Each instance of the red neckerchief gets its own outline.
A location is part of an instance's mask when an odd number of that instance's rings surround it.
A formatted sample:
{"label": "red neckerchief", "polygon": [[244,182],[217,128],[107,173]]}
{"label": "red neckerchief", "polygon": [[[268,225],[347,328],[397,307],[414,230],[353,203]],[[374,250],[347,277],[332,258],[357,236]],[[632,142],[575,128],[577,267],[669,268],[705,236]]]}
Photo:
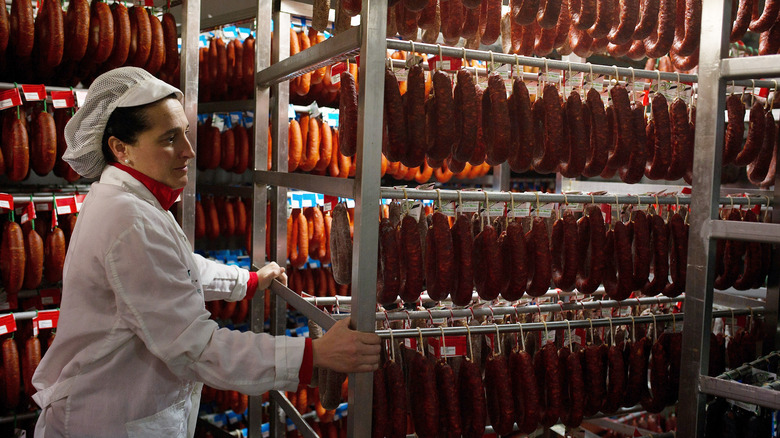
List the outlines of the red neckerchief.
{"label": "red neckerchief", "polygon": [[128,173],[143,184],[155,197],[165,210],[169,210],[184,189],[174,189],[149,177],[146,175],[132,168],[117,162],[111,163],[111,165]]}

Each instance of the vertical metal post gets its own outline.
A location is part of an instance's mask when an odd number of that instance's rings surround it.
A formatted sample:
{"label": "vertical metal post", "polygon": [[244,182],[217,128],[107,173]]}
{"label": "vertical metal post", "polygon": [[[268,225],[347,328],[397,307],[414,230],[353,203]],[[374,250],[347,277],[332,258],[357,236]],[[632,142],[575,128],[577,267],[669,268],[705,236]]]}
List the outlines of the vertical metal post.
{"label": "vertical metal post", "polygon": [[[772,245],[772,256],[771,267],[767,282],[766,307],[766,311],[764,315],[764,323],[768,330],[775,326],[774,335],[769,335],[765,341],[763,347],[764,355],[780,347],[780,322],[778,316],[780,312],[780,256],[778,253],[779,245]],[[772,219],[773,223],[780,223],[780,212],[778,206],[780,203],[780,174],[776,173],[774,187],[773,210]],[[780,149],[776,153],[780,158]],[[776,166],[780,167],[780,163],[776,162]]]}
{"label": "vertical metal post", "polygon": [[[356,207],[355,211],[352,289],[352,314],[354,329],[365,332],[373,332],[375,327],[377,250],[380,189],[380,176],[384,86],[384,69],[386,54],[386,20],[387,0],[369,0],[363,2],[360,24],[361,28],[361,43],[359,77],[358,139],[355,190]],[[349,375],[348,437],[355,438],[371,436],[371,410],[373,385],[372,372]]]}
{"label": "vertical metal post", "polygon": [[[198,95],[199,45],[201,0],[182,0],[182,45],[180,73],[180,81],[184,95],[184,109],[190,128],[187,137],[195,151],[197,148],[197,115]],[[192,158],[188,166],[188,183],[181,195],[182,199],[178,219],[182,229],[194,250],[195,238],[194,234],[195,228],[196,177],[197,171],[195,164],[196,159]]]}
{"label": "vertical metal post", "polygon": [[[271,86],[269,103],[271,121],[270,125],[273,144],[272,170],[287,173],[289,82],[285,81]],[[271,248],[273,260],[283,266],[286,261],[286,242],[287,188],[273,186],[271,190],[272,212],[272,244]],[[281,11],[281,0],[273,0],[273,34],[272,63],[276,63],[288,57],[290,44],[290,15]],[[284,336],[286,320],[286,302],[272,293],[270,302],[271,308],[271,334]],[[270,437],[279,438],[286,436],[286,425],[278,415],[279,407],[272,397],[270,404]],[[255,123],[264,123],[263,129],[256,125],[256,132],[266,133],[264,138],[256,137],[257,143],[267,143],[267,131],[268,125],[267,114],[257,119]],[[267,165],[267,155],[255,156],[257,170],[263,170]],[[258,41],[264,40],[268,34],[262,35],[258,27]],[[255,190],[266,190],[266,185],[255,185]],[[262,208],[264,216],[266,207],[263,203]],[[262,110],[258,103],[258,111]],[[261,207],[256,205],[256,210]]]}
{"label": "vertical metal post", "polygon": [[683,420],[678,425],[678,437],[704,436],[706,395],[699,392],[699,376],[707,373],[708,367],[714,274],[714,243],[709,236],[710,222],[717,218],[723,143],[724,121],[725,87],[720,75],[721,58],[727,54],[730,22],[731,1],[725,0],[719,5],[713,4],[703,9],[700,48],[698,106],[701,110],[697,116],[693,170],[693,192],[691,197],[690,229],[685,308],[685,328],[682,352],[681,385],[679,394],[678,415]]}
{"label": "vertical metal post", "polygon": [[507,162],[503,163],[493,167],[493,177],[492,190],[499,191],[508,191],[510,188],[510,181],[511,171]]}

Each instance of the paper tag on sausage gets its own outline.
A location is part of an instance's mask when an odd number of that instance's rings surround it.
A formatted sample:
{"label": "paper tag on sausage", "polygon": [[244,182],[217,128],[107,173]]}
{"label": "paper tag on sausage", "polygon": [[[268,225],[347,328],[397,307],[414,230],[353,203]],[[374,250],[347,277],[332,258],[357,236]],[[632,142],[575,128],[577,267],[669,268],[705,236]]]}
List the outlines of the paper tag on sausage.
{"label": "paper tag on sausage", "polygon": [[525,217],[530,216],[531,206],[530,202],[526,202],[524,203],[516,204],[513,210],[509,213],[509,217],[514,217],[516,218],[521,217]]}
{"label": "paper tag on sausage", "polygon": [[0,110],[1,110],[21,105],[22,103],[20,94],[18,88],[14,88],[8,90],[0,91]]}
{"label": "paper tag on sausage", "polygon": [[408,57],[405,61],[406,68],[410,68],[416,65],[417,65],[421,64],[424,60],[424,58],[418,55]]}
{"label": "paper tag on sausage", "polygon": [[555,208],[555,204],[553,203],[546,203],[548,204],[544,204],[537,209],[536,208],[536,212],[539,217],[543,217],[548,218],[552,217],[552,212]]}
{"label": "paper tag on sausage", "polygon": [[46,99],[46,94],[45,85],[41,84],[24,84],[21,85],[25,100],[28,102],[37,101],[41,101]]}
{"label": "paper tag on sausage", "polygon": [[69,91],[52,91],[51,94],[52,99],[52,103],[55,109],[66,108],[70,108],[75,106],[75,99],[73,93]]}
{"label": "paper tag on sausage", "polygon": [[415,201],[409,210],[408,214],[414,218],[419,222],[423,211],[423,205],[421,201]]}
{"label": "paper tag on sausage", "polygon": [[454,201],[443,204],[440,209],[440,212],[446,215],[446,216],[455,217],[457,216],[456,209],[456,203],[457,202]]}
{"label": "paper tag on sausage", "polygon": [[394,69],[394,73],[398,82],[406,81],[408,78],[408,70],[406,69]]}
{"label": "paper tag on sausage", "polygon": [[459,208],[458,208],[461,213],[475,213],[479,211],[480,202],[478,201],[464,201],[463,203],[459,205]]}
{"label": "paper tag on sausage", "polygon": [[572,330],[570,338],[570,333],[568,329],[563,331],[563,346],[566,347],[572,344],[572,343],[582,345],[582,334],[577,331],[579,330]]}
{"label": "paper tag on sausage", "polygon": [[6,315],[0,316],[0,335],[3,335],[9,333],[15,332],[17,329],[15,318],[11,313]]}
{"label": "paper tag on sausage", "polygon": [[543,346],[547,344],[548,343],[554,343],[555,341],[555,337],[556,331],[554,330],[547,330],[549,331],[544,331],[540,332],[541,334],[541,345]]}
{"label": "paper tag on sausage", "polygon": [[489,213],[491,217],[497,217],[504,216],[506,213],[506,203],[504,202],[495,202],[490,205],[489,209]]}

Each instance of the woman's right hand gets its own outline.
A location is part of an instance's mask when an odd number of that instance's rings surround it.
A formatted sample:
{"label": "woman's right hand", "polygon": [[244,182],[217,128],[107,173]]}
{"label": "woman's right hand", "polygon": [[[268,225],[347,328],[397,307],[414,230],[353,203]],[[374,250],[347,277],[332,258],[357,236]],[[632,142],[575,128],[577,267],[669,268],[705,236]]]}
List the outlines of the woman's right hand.
{"label": "woman's right hand", "polygon": [[320,338],[312,341],[313,359],[314,366],[344,373],[363,372],[372,372],[378,369],[380,361],[380,339],[376,334],[356,331],[350,328],[350,318],[345,318],[337,323]]}
{"label": "woman's right hand", "polygon": [[285,272],[285,268],[280,267],[276,262],[271,262],[264,266],[257,271],[258,281],[258,290],[262,291],[270,287],[271,283],[274,279],[278,279],[282,284],[287,285],[287,277]]}

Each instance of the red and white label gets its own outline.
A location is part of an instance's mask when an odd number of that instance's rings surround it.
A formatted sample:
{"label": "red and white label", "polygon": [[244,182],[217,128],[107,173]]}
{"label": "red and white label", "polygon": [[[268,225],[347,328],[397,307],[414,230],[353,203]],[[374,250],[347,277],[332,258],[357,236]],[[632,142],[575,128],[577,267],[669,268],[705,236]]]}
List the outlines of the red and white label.
{"label": "red and white label", "polygon": [[36,219],[36,214],[35,207],[33,202],[29,202],[23,209],[21,215],[21,225],[31,220]]}
{"label": "red and white label", "polygon": [[21,85],[25,100],[28,102],[38,101],[42,101],[46,99],[46,94],[45,85],[41,84],[24,84]]}
{"label": "red and white label", "polygon": [[52,329],[57,328],[58,324],[59,314],[59,310],[47,310],[43,311],[39,311],[37,316],[33,318],[33,324],[34,328],[43,329]]}
{"label": "red and white label", "polygon": [[0,335],[2,335],[14,332],[17,330],[16,322],[14,317],[11,313],[6,315],[0,316]]}
{"label": "red and white label", "polygon": [[76,106],[75,97],[72,91],[51,91],[50,94],[52,99],[52,103],[55,109],[72,108]]}
{"label": "red and white label", "polygon": [[462,65],[462,59],[446,56],[438,57],[440,56],[436,55],[428,59],[429,69],[432,70],[437,69],[447,71],[456,71],[460,69]]}
{"label": "red and white label", "polygon": [[21,105],[22,103],[21,96],[17,87],[12,89],[0,91],[0,110],[1,110]]}
{"label": "red and white label", "polygon": [[9,210],[14,208],[14,205],[13,196],[9,194],[5,194],[3,193],[1,194],[0,195],[0,208]]}

